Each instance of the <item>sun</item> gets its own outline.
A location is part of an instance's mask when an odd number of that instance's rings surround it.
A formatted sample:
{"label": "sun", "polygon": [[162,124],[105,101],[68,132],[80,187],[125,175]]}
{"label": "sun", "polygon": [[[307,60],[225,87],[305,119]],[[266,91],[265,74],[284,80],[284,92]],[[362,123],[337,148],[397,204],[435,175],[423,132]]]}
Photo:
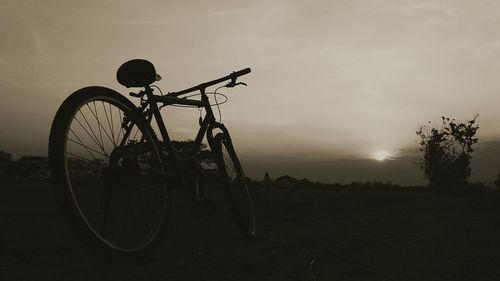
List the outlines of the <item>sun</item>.
{"label": "sun", "polygon": [[376,160],[381,161],[385,160],[389,157],[390,153],[384,150],[374,151],[373,158]]}

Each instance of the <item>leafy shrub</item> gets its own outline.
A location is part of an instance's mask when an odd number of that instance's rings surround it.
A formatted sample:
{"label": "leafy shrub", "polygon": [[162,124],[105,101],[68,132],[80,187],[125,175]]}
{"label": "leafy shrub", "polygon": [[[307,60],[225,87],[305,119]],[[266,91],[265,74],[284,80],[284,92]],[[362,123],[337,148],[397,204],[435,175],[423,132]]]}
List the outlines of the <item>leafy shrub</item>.
{"label": "leafy shrub", "polygon": [[424,173],[425,177],[429,182],[430,187],[439,193],[455,193],[462,190],[466,187],[471,171],[470,165],[471,161],[471,153],[474,151],[472,147],[478,140],[475,136],[479,127],[476,122],[477,114],[473,119],[460,124],[454,120],[442,116],[442,121],[441,128],[437,128],[428,126],[421,126],[416,133],[420,138],[421,151],[422,155],[420,166]]}

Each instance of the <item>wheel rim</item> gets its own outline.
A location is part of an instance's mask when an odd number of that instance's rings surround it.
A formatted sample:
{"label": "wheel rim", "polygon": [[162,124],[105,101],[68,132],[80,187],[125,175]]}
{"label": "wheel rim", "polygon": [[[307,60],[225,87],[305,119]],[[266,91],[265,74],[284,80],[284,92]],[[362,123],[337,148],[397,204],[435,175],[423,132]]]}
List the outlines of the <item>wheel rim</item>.
{"label": "wheel rim", "polygon": [[112,98],[101,96],[86,100],[75,110],[67,128],[64,151],[65,169],[68,185],[74,204],[84,223],[97,238],[108,246],[120,251],[135,251],[143,249],[151,243],[161,228],[166,210],[165,187],[160,175],[162,170],[159,154],[154,145],[154,138],[149,130],[130,121],[125,129],[121,126],[123,118],[130,115],[128,106]]}
{"label": "wheel rim", "polygon": [[242,172],[229,151],[224,141],[221,142],[221,151],[227,178],[228,189],[227,190],[232,200],[231,205],[233,212],[236,217],[236,220],[239,225],[244,231],[246,235],[253,236],[255,233],[255,222],[252,203],[247,185]]}

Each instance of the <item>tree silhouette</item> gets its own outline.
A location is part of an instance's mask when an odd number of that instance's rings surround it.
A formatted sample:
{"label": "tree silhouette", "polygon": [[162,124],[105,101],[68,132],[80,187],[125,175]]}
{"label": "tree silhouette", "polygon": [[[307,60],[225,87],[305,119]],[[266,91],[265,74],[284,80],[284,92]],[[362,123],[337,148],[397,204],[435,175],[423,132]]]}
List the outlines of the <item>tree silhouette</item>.
{"label": "tree silhouette", "polygon": [[493,187],[497,190],[500,190],[500,173],[498,173],[497,176],[496,180],[494,182],[495,187]]}
{"label": "tree silhouette", "polygon": [[12,161],[12,155],[6,151],[0,150],[0,181],[3,182],[15,181],[16,171],[16,167],[15,162]]}
{"label": "tree silhouette", "polygon": [[0,164],[10,163],[9,162],[11,161],[12,157],[13,156],[9,153],[0,149]]}
{"label": "tree silhouette", "polygon": [[47,158],[38,156],[22,156],[17,162],[20,180],[26,182],[37,182],[44,181],[48,180],[49,176],[49,172],[47,168]]}
{"label": "tree silhouette", "polygon": [[425,126],[421,126],[416,133],[421,139],[419,143],[421,146],[422,157],[420,165],[429,184],[437,193],[455,193],[463,189],[467,184],[468,178],[471,174],[470,161],[471,163],[471,153],[474,151],[472,147],[478,140],[475,136],[479,127],[476,122],[477,114],[473,119],[463,123],[459,123],[452,119],[442,116],[442,123],[440,128]]}

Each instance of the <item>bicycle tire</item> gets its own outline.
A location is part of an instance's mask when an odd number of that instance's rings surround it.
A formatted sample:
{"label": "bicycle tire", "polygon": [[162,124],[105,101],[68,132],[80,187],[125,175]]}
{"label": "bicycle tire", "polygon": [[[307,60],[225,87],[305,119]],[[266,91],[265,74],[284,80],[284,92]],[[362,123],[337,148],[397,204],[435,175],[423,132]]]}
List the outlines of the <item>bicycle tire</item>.
{"label": "bicycle tire", "polygon": [[222,185],[234,220],[240,232],[247,239],[252,241],[255,237],[255,218],[252,200],[248,189],[248,185],[241,165],[234,148],[231,139],[223,133],[218,133],[213,139],[212,149],[215,154],[216,161]]}
{"label": "bicycle tire", "polygon": [[[81,89],[71,94],[62,104],[55,115],[50,132],[48,152],[49,164],[55,195],[60,208],[73,231],[83,242],[98,254],[109,257],[128,258],[141,256],[155,248],[165,233],[166,227],[171,210],[170,195],[165,181],[160,174],[164,171],[158,139],[148,122],[136,112],[136,108],[134,104],[116,91],[103,87],[94,86]],[[130,132],[122,145],[113,142],[112,150],[107,154],[102,131],[106,125],[104,119],[100,124],[99,115],[103,112],[111,114],[111,122],[107,120],[111,132],[116,132],[115,126],[121,126],[116,137],[118,141],[122,132],[124,139],[127,129],[121,130],[126,119]],[[92,128],[87,119],[80,122],[77,117],[85,116],[82,110],[91,111],[96,120],[97,128],[93,134],[88,133],[87,140],[93,139],[98,148],[87,147],[75,132],[78,122],[82,128]],[[78,149],[87,151],[94,159],[88,162],[73,155]],[[131,136],[135,127],[142,135],[140,141],[132,140]],[[141,209],[150,215],[139,222],[137,216]],[[87,177],[80,176],[81,166],[92,169],[93,173],[86,170]],[[89,165],[94,162],[100,165],[98,170]],[[152,199],[151,206],[146,206],[144,200]],[[116,235],[130,236],[119,241]],[[93,157],[101,149],[101,159]],[[95,190],[101,196],[93,196],[90,192]],[[117,227],[127,229],[127,234],[121,232]],[[120,214],[120,208],[128,214]],[[72,143],[77,141],[83,148]],[[101,102],[102,110],[97,111]],[[132,219],[136,224],[131,226]],[[100,139],[102,147],[98,145]]]}

